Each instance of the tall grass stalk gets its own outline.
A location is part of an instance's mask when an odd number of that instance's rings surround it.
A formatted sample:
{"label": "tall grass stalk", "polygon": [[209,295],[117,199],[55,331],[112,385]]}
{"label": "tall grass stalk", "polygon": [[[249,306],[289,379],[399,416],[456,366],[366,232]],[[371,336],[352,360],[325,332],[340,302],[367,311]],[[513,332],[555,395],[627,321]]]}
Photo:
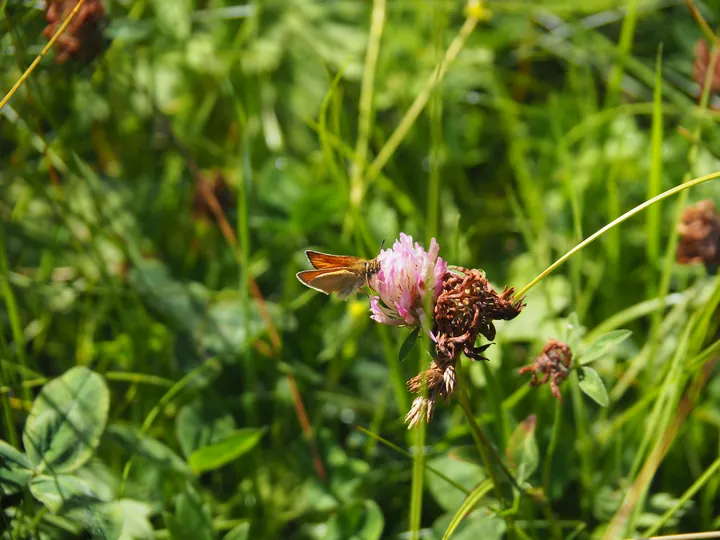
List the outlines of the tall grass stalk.
{"label": "tall grass stalk", "polygon": [[435,86],[443,79],[451,65],[476,27],[478,20],[471,11],[457,35],[448,48],[442,61],[435,69],[403,117],[398,125],[379,152],[374,161],[369,165],[366,175],[366,180],[368,184],[374,181],[392,156],[404,138],[405,138],[427,103]]}
{"label": "tall grass stalk", "polygon": [[690,499],[706,484],[712,479],[716,477],[716,475],[720,470],[720,458],[716,459],[680,498],[660,517],[654,525],[650,527],[643,533],[643,537],[650,537],[656,534]]}
{"label": "tall grass stalk", "polygon": [[[651,199],[661,193],[662,189],[663,159],[663,115],[662,92],[662,46],[659,47],[656,60],[656,75],[654,92],[651,137],[651,162],[650,173],[648,177],[647,199]],[[660,213],[661,205],[657,204],[648,209],[646,219],[646,255],[648,261],[657,261],[660,257],[660,247],[662,231],[660,224]],[[647,281],[648,285],[647,290],[648,297],[654,297],[657,293],[657,287],[656,268],[651,268],[651,274]]]}
{"label": "tall grass stalk", "polygon": [[[16,298],[10,279],[10,271],[7,256],[5,227],[0,225],[0,293],[2,296],[9,321],[11,333],[13,341],[11,350],[6,351],[9,358],[15,358],[21,370],[27,368],[27,363],[21,317]],[[31,400],[31,394],[28,388],[22,387],[21,393],[23,400]]]}
{"label": "tall grass stalk", "polygon": [[[637,0],[630,0],[626,9],[620,36],[616,49],[616,58],[608,77],[608,81],[605,107],[612,107],[616,105],[624,73],[625,60],[630,56],[637,19]],[[617,184],[617,176],[619,172],[619,162],[615,159],[607,174],[607,188],[608,194],[607,215],[609,220],[620,213],[620,199],[619,188]],[[619,275],[620,253],[620,242],[619,231],[614,229],[609,231],[606,247],[606,251],[610,262],[610,278],[616,281]]]}
{"label": "tall grass stalk", "polygon": [[720,172],[717,172],[699,177],[670,189],[651,199],[637,206],[614,220],[580,243],[558,259],[528,284],[516,293],[516,297],[520,298],[547,276],[560,266],[576,253],[580,251],[613,228],[649,207],[664,199],[686,190],[690,188],[720,177]]}
{"label": "tall grass stalk", "polygon": [[350,203],[355,209],[360,206],[365,190],[363,178],[363,172],[367,158],[369,137],[372,124],[372,116],[375,73],[380,49],[380,44],[386,19],[386,0],[374,0],[371,15],[371,23],[359,100],[358,135],[350,175]]}
{"label": "tall grass stalk", "polygon": [[[677,226],[671,228],[663,261],[663,265],[657,297],[662,298],[669,294],[672,269],[679,238]],[[707,73],[704,81],[699,105],[699,109],[704,110],[708,108],[714,71],[720,58],[720,51],[714,49],[710,59]],[[698,124],[692,132],[692,144],[688,150],[687,161],[687,169],[683,179],[683,183],[689,182],[698,156],[702,122],[698,120]],[[657,310],[653,316],[650,333],[650,349],[648,373],[652,374],[656,350],[659,346],[660,334],[658,330],[660,322],[661,311]],[[673,224],[679,223],[687,201],[687,193],[681,193],[676,205]]]}

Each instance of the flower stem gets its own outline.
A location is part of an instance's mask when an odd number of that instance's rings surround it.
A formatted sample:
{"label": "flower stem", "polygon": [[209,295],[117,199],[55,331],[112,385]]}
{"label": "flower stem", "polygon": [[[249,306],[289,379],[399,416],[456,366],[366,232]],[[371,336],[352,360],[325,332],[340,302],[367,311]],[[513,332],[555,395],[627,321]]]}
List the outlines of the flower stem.
{"label": "flower stem", "polygon": [[664,199],[681,192],[689,188],[720,177],[720,171],[696,178],[666,191],[648,200],[632,209],[614,220],[580,243],[558,259],[526,286],[516,293],[517,298],[524,296],[527,292],[571,257],[601,236],[618,225],[656,203]]}
{"label": "flower stem", "polygon": [[471,428],[471,432],[481,456],[482,461],[487,473],[493,484],[494,490],[499,501],[501,501],[504,508],[505,504],[503,495],[499,485],[496,473],[491,461],[489,453],[490,443],[475,420],[470,407],[468,394],[464,386],[464,381],[461,381],[459,385],[458,401],[469,422]]}
{"label": "flower stem", "polygon": [[[542,483],[546,499],[550,508],[551,492],[550,484],[552,469],[552,459],[559,439],[560,429],[562,421],[562,402],[556,399],[555,404],[554,418],[551,438],[545,458],[545,462],[543,466],[542,475]],[[562,539],[562,532],[552,514],[550,515],[554,518],[550,520],[551,531],[554,538],[558,539]]]}

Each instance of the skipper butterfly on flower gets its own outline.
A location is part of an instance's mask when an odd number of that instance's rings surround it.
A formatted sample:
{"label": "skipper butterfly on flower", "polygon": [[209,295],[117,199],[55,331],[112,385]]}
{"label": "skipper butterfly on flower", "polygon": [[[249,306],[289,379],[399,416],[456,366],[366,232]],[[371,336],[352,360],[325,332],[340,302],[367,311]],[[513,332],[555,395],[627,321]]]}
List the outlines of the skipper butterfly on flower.
{"label": "skipper butterfly on flower", "polygon": [[306,250],[306,256],[315,269],[302,271],[296,274],[298,279],[307,286],[326,294],[334,292],[342,299],[346,299],[358,290],[365,284],[369,286],[369,280],[380,270],[380,263],[377,257],[369,260],[353,256],[332,255],[310,250]]}

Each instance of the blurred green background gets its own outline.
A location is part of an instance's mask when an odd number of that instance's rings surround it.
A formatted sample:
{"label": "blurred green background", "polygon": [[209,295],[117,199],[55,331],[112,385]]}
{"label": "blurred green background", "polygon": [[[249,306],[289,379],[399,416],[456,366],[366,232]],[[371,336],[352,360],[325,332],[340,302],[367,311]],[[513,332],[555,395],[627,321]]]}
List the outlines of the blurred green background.
{"label": "blurred green background", "polygon": [[[614,538],[718,528],[719,381],[715,375],[718,281],[701,266],[683,267],[674,262],[678,214],[688,203],[720,195],[717,182],[705,183],[646,211],[608,233],[530,291],[526,308],[516,320],[501,324],[487,363],[462,361],[473,416],[516,475],[547,503],[538,503],[506,484],[489,491],[468,420],[455,401],[440,407],[426,430],[407,432],[403,419],[413,398],[404,386],[429,360],[420,347],[399,364],[398,349],[409,332],[371,322],[367,298],[361,293],[346,303],[303,287],[294,274],[309,267],[303,249],[372,257],[404,231],[426,246],[435,236],[448,263],[484,270],[495,287],[523,287],[554,260],[608,222],[661,191],[720,169],[720,137],[712,87],[701,104],[702,85],[693,79],[694,46],[704,33],[683,0],[490,1],[486,6],[439,0],[263,0],[239,5],[223,0],[106,0],[101,45],[81,36],[78,46],[95,60],[58,62],[52,50],[0,113],[0,360],[2,412],[0,459],[0,530],[6,538],[60,538],[84,535],[131,538],[442,538],[455,514],[465,516],[452,538]],[[562,404],[544,387],[532,389],[516,369],[531,362],[549,338],[564,339],[570,316],[586,329],[580,348],[607,331],[628,328],[634,334],[593,364],[608,389],[607,408],[581,395],[576,376],[564,384]],[[5,0],[0,11],[0,80],[6,93],[46,43],[44,3]],[[85,440],[62,419],[41,423],[49,403],[81,379],[91,381],[76,420],[88,428]],[[27,445],[33,434],[59,455],[56,470],[40,471]],[[715,1],[692,4],[714,30],[720,11]],[[27,451],[35,476],[17,481],[23,460],[10,447]],[[59,484],[42,485],[37,474],[72,476]],[[35,399],[42,385],[58,376],[62,385],[45,388],[45,403]],[[82,505],[63,495],[87,488]],[[72,448],[86,456],[68,465]]]}

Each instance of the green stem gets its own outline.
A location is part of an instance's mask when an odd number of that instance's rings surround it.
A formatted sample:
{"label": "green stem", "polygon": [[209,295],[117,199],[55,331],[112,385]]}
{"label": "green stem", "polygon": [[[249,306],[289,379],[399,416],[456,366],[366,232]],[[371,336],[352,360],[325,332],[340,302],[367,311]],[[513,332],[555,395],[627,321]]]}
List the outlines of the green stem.
{"label": "green stem", "polygon": [[[213,359],[210,359],[190,372],[177,382],[161,397],[147,416],[141,426],[140,432],[145,433],[149,430],[155,420],[162,410],[182,391],[193,383],[196,379],[218,374],[222,369],[221,363]],[[131,470],[133,460],[133,456],[131,455],[125,465],[119,490],[119,499],[123,495],[126,482]]]}
{"label": "green stem", "polygon": [[[8,346],[6,353],[10,358],[15,355],[21,368],[26,369],[25,348],[20,320],[20,316],[12,287],[10,283],[10,274],[5,245],[6,239],[4,227],[0,227],[0,288],[5,303],[13,337],[14,351]],[[0,398],[0,403],[2,403],[4,423],[5,423],[8,440],[13,446],[18,447],[19,442],[13,415],[8,396],[4,393]],[[0,386],[11,386],[13,381],[9,371],[4,366],[0,371]],[[24,401],[31,401],[32,399],[29,388],[21,386],[21,394]]]}
{"label": "green stem", "polygon": [[693,496],[720,470],[720,458],[717,458],[711,465],[676,502],[673,506],[666,511],[652,527],[648,528],[643,535],[643,537],[649,537],[653,535]]}
{"label": "green stem", "polygon": [[382,35],[384,27],[386,10],[386,0],[374,0],[371,18],[371,24],[365,62],[359,103],[358,136],[351,170],[350,181],[351,185],[350,192],[351,205],[356,209],[360,206],[365,190],[363,179],[363,169],[367,159],[369,137],[372,123],[372,103],[375,75]]}
{"label": "green stem", "polygon": [[[654,94],[654,103],[651,132],[651,160],[648,184],[647,198],[651,198],[661,193],[663,166],[663,126],[662,89],[662,44],[657,54],[656,63],[656,74]],[[646,218],[646,256],[648,261],[657,261],[660,257],[661,235],[662,229],[660,225],[661,216],[660,212],[661,208],[659,204],[648,210]],[[657,280],[656,269],[652,268],[652,278],[647,280],[647,297],[655,297],[657,292]]]}
{"label": "green stem", "polygon": [[[356,425],[356,429],[370,437],[401,454],[413,460],[412,454],[384,438],[360,426]],[[470,495],[470,491],[447,476],[435,468],[425,463],[425,468],[439,477],[466,495]]]}
{"label": "green stem", "polygon": [[406,383],[402,371],[398,357],[398,350],[393,344],[387,328],[383,325],[379,325],[378,329],[381,339],[389,371],[397,408],[402,415],[409,410],[409,396],[406,387]]}
{"label": "green stem", "polygon": [[506,448],[507,442],[510,436],[509,431],[506,412],[503,410],[502,401],[499,391],[499,384],[496,377],[489,365],[489,362],[482,362],[483,371],[487,382],[487,388],[489,392],[495,414],[495,419],[500,439],[499,440],[501,448]]}
{"label": "green stem", "polygon": [[555,403],[554,417],[551,437],[544,463],[542,475],[545,494],[548,499],[550,498],[550,483],[552,463],[552,458],[558,442],[559,438],[560,429],[562,421],[562,403],[557,399]]}
{"label": "green stem", "polygon": [[[250,240],[248,210],[249,206],[248,202],[249,194],[248,186],[251,180],[250,147],[250,137],[246,135],[243,142],[242,174],[238,183],[238,190],[237,209],[238,213],[237,228],[237,233],[239,244],[239,292],[243,314],[243,324],[246,336],[250,334],[250,297],[249,290],[251,277],[250,272]],[[243,367],[245,375],[245,388],[250,391],[254,391],[257,387],[257,376],[252,347],[245,347],[243,353]],[[248,410],[248,420],[250,425],[257,425],[258,415],[257,407],[255,401],[247,404]]]}
{"label": "green stem", "polygon": [[[677,227],[672,227],[666,245],[663,268],[660,278],[660,284],[658,290],[658,297],[663,298],[669,294],[672,268],[674,268],[673,261],[676,253],[679,240],[679,233]],[[648,381],[652,384],[655,371],[655,360],[662,338],[659,328],[662,312],[659,308],[653,315],[650,330],[649,344],[650,348],[646,372]],[[704,110],[708,108],[713,77],[719,58],[719,50],[713,50],[704,82],[699,104],[699,109]],[[702,131],[700,121],[693,131],[692,138],[693,142],[688,151],[686,172],[683,179],[683,184],[688,183],[691,172],[697,160]],[[679,224],[687,199],[687,194],[683,193],[676,204],[675,213],[673,224]]]}
{"label": "green stem", "polygon": [[[431,238],[438,236],[438,222],[440,199],[440,179],[443,153],[442,124],[442,88],[437,88],[432,91],[428,107],[428,114],[430,137],[430,163],[427,194],[427,241],[429,245]],[[434,48],[440,55],[444,41],[446,27],[445,6],[437,5],[433,14]]]}
{"label": "green stem", "polygon": [[457,56],[477,24],[478,19],[471,14],[465,21],[458,34],[448,48],[443,60],[436,68],[400,122],[398,126],[378,153],[376,158],[367,169],[366,182],[371,182],[377,177],[407,134],[427,103],[434,87],[443,79],[450,65]]}
{"label": "green stem", "polygon": [[527,285],[517,292],[515,296],[519,298],[525,295],[528,291],[565,262],[571,257],[604,234],[608,231],[649,207],[671,196],[684,191],[692,187],[714,179],[720,177],[720,171],[696,178],[687,182],[670,189],[648,200],[632,209],[614,220],[580,243],[558,259]]}
{"label": "green stem", "polygon": [[[551,497],[550,490],[550,484],[552,464],[552,459],[559,439],[560,429],[562,422],[562,402],[556,399],[555,404],[554,417],[551,438],[545,458],[542,474],[542,479],[546,500],[550,501]],[[562,538],[562,532],[560,527],[555,520],[551,520],[551,530],[554,537],[559,540]]]}
{"label": "green stem", "polygon": [[495,470],[490,459],[488,448],[490,443],[485,436],[480,427],[476,422],[469,404],[469,398],[466,391],[461,387],[459,392],[458,399],[461,407],[470,425],[473,438],[480,453],[484,468],[486,469],[488,476],[491,479],[496,496],[498,500],[503,502],[503,507],[505,507],[504,497],[501,491]]}
{"label": "green stem", "polygon": [[582,395],[579,386],[578,379],[575,375],[570,381],[571,391],[577,434],[575,438],[577,442],[577,446],[580,462],[580,482],[583,494],[580,503],[584,518],[588,515],[591,505],[590,503],[592,487],[592,462],[590,454],[591,450],[588,440],[587,433],[588,432],[587,421]]}
{"label": "green stem", "polygon": [[419,422],[414,431],[414,447],[411,492],[409,523],[409,528],[412,540],[418,540],[421,526],[422,509],[423,485],[425,461],[424,450],[425,445],[426,423],[423,421]]}

